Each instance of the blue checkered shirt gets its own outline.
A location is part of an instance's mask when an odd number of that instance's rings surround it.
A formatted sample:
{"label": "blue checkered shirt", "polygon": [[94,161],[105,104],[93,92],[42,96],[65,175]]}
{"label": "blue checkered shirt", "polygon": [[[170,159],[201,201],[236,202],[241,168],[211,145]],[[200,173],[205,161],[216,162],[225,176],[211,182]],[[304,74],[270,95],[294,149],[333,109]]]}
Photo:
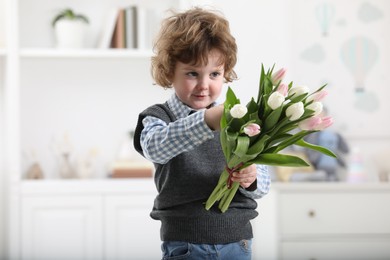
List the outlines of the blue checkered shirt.
{"label": "blue checkered shirt", "polygon": [[[207,140],[214,138],[213,131],[207,125],[204,120],[205,109],[195,111],[180,101],[174,93],[167,102],[170,109],[177,119],[176,121],[168,124],[158,118],[151,116],[147,116],[142,121],[144,128],[141,134],[141,146],[145,157],[155,163],[164,164],[174,157],[184,152],[190,151]],[[252,192],[240,187],[240,191],[246,196],[255,199],[261,198],[269,192],[271,182],[267,167],[263,165],[257,165],[257,189]]]}

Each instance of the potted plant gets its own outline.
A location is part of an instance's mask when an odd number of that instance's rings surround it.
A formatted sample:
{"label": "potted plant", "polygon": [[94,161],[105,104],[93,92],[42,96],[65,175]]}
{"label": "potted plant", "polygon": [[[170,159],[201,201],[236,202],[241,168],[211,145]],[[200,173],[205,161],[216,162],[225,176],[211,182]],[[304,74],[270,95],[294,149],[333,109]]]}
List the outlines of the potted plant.
{"label": "potted plant", "polygon": [[68,8],[61,11],[53,18],[52,25],[54,27],[56,40],[56,46],[59,48],[80,48],[84,47],[85,34],[87,26],[89,22],[88,18],[84,15],[80,14],[76,14],[72,9]]}

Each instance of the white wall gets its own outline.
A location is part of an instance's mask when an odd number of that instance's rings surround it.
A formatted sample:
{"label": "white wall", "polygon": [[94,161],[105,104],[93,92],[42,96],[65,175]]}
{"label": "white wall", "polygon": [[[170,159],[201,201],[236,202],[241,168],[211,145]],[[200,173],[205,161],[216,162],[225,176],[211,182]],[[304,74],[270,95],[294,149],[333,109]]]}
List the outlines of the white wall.
{"label": "white wall", "polygon": [[[5,214],[6,200],[5,196],[6,192],[5,186],[5,182],[4,161],[3,162],[4,154],[4,144],[3,135],[4,137],[3,128],[4,123],[3,108],[3,90],[2,81],[0,80],[0,255],[0,259],[3,259],[5,254],[5,245],[4,247],[5,239]],[[0,79],[4,76],[3,64],[0,58]]]}
{"label": "white wall", "polygon": [[3,18],[5,17],[5,13],[4,12],[5,8],[5,4],[3,0],[1,0],[0,3],[0,36],[0,48],[4,47],[5,45],[5,23]]}
{"label": "white wall", "polygon": [[[6,256],[4,252],[5,250],[4,242],[5,237],[5,221],[4,217],[5,213],[5,179],[4,181],[5,175],[3,165],[4,152],[3,149],[3,106],[4,102],[3,101],[3,90],[4,68],[4,60],[0,59],[0,231],[0,259],[2,259]],[[0,0],[0,48],[5,47],[5,24],[4,19],[5,15],[4,11],[5,9],[5,5],[4,1]]]}
{"label": "white wall", "polygon": [[[316,18],[316,2],[305,0],[248,1],[243,5],[239,5],[233,0],[221,1],[193,1],[207,4],[215,2],[214,6],[221,10],[230,21],[232,33],[236,36],[239,49],[239,59],[236,68],[239,80],[230,84],[244,103],[252,96],[256,96],[261,63],[270,68],[274,63],[279,67],[283,66],[288,69],[287,80],[292,80],[296,83],[308,85],[314,90],[325,82],[329,83],[328,108],[336,120],[334,130],[343,132],[352,148],[360,150],[367,161],[371,159],[376,146],[383,144],[389,146],[390,139],[388,134],[377,135],[387,126],[381,118],[388,104],[382,101],[382,110],[368,112],[357,109],[354,105],[356,97],[353,91],[355,86],[353,79],[341,61],[338,54],[342,45],[340,35],[350,35],[365,30],[367,35],[377,41],[380,48],[384,43],[378,36],[385,34],[384,30],[389,22],[388,13],[390,3],[382,0],[367,1],[382,10],[383,18],[363,26],[354,18],[362,1],[352,1],[355,12],[343,14],[343,10],[349,1],[330,1],[335,11],[334,23],[327,37],[321,36],[321,29]],[[134,127],[137,115],[141,109],[154,102],[163,102],[169,95],[170,91],[165,91],[153,86],[149,74],[149,59],[138,61],[125,60],[44,60],[24,59],[22,63],[22,111],[22,147],[26,152],[36,151],[37,156],[43,163],[44,170],[51,178],[56,164],[50,146],[53,139],[62,135],[65,131],[69,132],[75,146],[75,152],[80,156],[85,155],[92,148],[98,148],[104,165],[114,158],[118,146],[126,131]],[[370,86],[385,85],[389,77],[383,72],[389,65],[389,50],[379,48],[383,58],[376,69],[371,70],[372,75],[378,74],[377,77],[367,77],[366,84]],[[329,57],[318,63],[309,62],[301,58],[302,52],[315,43],[322,45]],[[372,135],[361,130],[365,122],[362,117],[366,118],[368,123],[374,126]],[[375,165],[366,164],[366,172],[375,172]],[[343,102],[342,97],[349,97],[348,102]],[[388,91],[388,88],[382,87],[378,91]],[[46,93],[47,98],[43,99],[42,93]],[[368,33],[376,30],[376,34]]]}
{"label": "white wall", "polygon": [[[387,32],[390,25],[390,2],[383,0],[359,1],[346,0],[342,1],[336,0],[322,2],[307,0],[247,1],[243,5],[239,5],[233,0],[228,0],[214,4],[223,11],[230,22],[232,31],[237,40],[239,51],[239,61],[236,68],[240,80],[231,84],[240,98],[245,101],[256,95],[260,65],[271,66],[275,63],[278,67],[285,66],[288,70],[286,79],[296,84],[307,85],[313,90],[327,83],[328,96],[324,102],[336,122],[330,129],[341,133],[346,138],[351,150],[363,159],[363,167],[367,179],[376,181],[378,169],[375,158],[385,150],[390,155],[390,141],[388,113],[390,106],[386,94],[390,92],[387,86],[390,79],[387,71],[390,66],[390,36]],[[362,44],[366,53],[353,52],[353,46],[350,47],[355,63],[359,65],[359,59],[365,59],[367,64],[373,55],[378,54],[371,67],[366,65],[355,71],[342,58],[343,49],[355,36],[363,39],[356,44]],[[359,84],[364,84],[366,90],[358,93],[355,87]],[[347,159],[351,159],[356,155],[351,152]],[[328,12],[329,17],[325,16],[324,12]],[[370,48],[371,43],[377,48]]]}

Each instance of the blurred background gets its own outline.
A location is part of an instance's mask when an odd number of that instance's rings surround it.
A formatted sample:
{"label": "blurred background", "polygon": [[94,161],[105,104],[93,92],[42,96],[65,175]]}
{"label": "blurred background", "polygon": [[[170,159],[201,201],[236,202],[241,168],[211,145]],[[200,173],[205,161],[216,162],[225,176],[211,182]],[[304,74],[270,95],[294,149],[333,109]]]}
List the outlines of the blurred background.
{"label": "blurred background", "polygon": [[[389,118],[390,104],[387,100],[390,62],[390,2],[386,0],[273,0],[249,0],[239,4],[231,0],[222,1],[171,0],[167,1],[107,0],[96,1],[86,0],[0,0],[0,231],[0,259],[142,259],[137,248],[150,248],[145,242],[152,242],[153,248],[143,259],[159,258],[158,224],[148,218],[154,194],[151,165],[132,150],[132,135],[139,112],[151,104],[164,102],[173,92],[154,85],[150,75],[151,42],[162,18],[170,14],[168,9],[183,10],[194,5],[220,10],[228,19],[239,48],[236,70],[240,80],[229,84],[244,103],[257,93],[261,65],[287,68],[286,81],[299,85],[306,85],[313,91],[326,83],[329,94],[324,101],[328,114],[334,118],[334,123],[327,131],[329,136],[315,139],[336,148],[343,163],[325,162],[325,168],[318,166],[307,169],[270,168],[273,183],[270,195],[259,201],[260,216],[254,223],[257,242],[254,246],[254,259],[304,259],[309,256],[318,259],[389,259],[390,227],[390,212],[384,206],[389,199],[390,149]],[[70,7],[78,17],[76,26],[60,22],[69,18],[62,11]],[[298,148],[288,151],[312,160],[312,154]],[[127,244],[132,241],[146,241],[134,247]],[[59,20],[53,27],[53,19],[58,16]],[[329,170],[336,177],[329,179]]]}

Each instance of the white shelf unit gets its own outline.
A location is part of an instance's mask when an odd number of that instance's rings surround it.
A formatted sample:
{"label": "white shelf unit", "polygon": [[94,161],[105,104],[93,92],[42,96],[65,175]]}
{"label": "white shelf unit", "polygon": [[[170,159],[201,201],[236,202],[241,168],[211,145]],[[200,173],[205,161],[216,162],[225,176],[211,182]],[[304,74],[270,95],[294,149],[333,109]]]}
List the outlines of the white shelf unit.
{"label": "white shelf unit", "polygon": [[69,50],[44,49],[32,48],[25,48],[20,51],[20,56],[23,58],[37,58],[35,59],[44,58],[80,58],[114,58],[123,59],[142,58],[147,59],[152,56],[152,50],[135,50],[131,49],[127,50],[117,49],[103,49],[105,50],[97,49]]}

